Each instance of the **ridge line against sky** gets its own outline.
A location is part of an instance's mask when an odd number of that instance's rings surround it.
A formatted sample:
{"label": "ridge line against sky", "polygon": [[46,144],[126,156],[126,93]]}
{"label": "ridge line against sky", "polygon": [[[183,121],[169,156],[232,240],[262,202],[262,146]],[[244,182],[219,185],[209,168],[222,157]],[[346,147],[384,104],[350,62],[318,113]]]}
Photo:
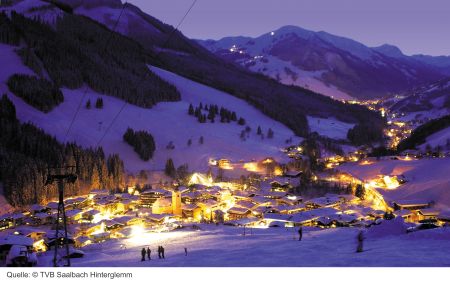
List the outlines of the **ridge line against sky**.
{"label": "ridge line against sky", "polygon": [[[375,1],[365,0],[213,0],[199,0],[197,4],[179,30],[188,37],[195,39],[218,39],[230,36],[242,36],[257,37],[286,25],[294,25],[312,31],[324,31],[331,34],[352,39],[370,47],[375,47],[385,44],[396,45],[405,55],[422,54],[438,56],[443,55],[450,56],[450,40],[448,28],[450,24],[450,1],[446,0],[381,0]],[[147,13],[171,25],[175,25],[177,21],[191,3],[189,0],[133,0],[128,1]]]}

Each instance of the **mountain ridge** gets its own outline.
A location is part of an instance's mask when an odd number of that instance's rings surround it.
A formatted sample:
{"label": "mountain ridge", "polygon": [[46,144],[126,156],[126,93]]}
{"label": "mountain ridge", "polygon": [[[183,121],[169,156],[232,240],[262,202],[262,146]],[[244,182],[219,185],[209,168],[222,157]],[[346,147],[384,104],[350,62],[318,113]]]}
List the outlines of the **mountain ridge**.
{"label": "mountain ridge", "polygon": [[[263,34],[257,37],[225,37],[219,40],[196,40],[201,44],[215,54],[227,60],[244,66],[249,70],[267,75],[284,83],[307,87],[305,80],[312,78],[327,86],[334,86],[343,92],[353,97],[365,99],[379,97],[389,94],[401,92],[422,84],[442,79],[450,70],[446,70],[447,60],[446,56],[438,58],[418,55],[412,56],[404,55],[398,47],[386,44],[376,47],[369,47],[352,39],[333,35],[323,31],[315,32],[291,25],[282,27],[274,31]],[[281,59],[284,65],[272,66],[271,60]],[[299,75],[291,80],[285,80],[286,77],[292,76],[293,72]],[[300,75],[304,72],[322,72],[319,74],[308,74]],[[296,70],[286,71],[285,68],[293,69],[292,64]],[[333,92],[329,92],[325,95],[333,96]],[[311,90],[318,91],[313,85]],[[450,68],[450,56],[447,64]]]}

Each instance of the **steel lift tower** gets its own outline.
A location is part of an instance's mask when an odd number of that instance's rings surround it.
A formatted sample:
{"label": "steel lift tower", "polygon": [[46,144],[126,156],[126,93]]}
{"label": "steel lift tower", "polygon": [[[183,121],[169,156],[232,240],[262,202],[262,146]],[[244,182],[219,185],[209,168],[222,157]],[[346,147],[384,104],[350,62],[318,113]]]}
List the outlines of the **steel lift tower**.
{"label": "steel lift tower", "polygon": [[[58,207],[56,223],[56,229],[54,241],[55,241],[55,250],[54,254],[53,263],[54,267],[58,267],[58,248],[61,246],[63,250],[65,246],[66,258],[65,256],[66,264],[63,266],[71,266],[69,255],[69,247],[67,227],[67,222],[64,203],[64,188],[65,182],[74,184],[77,179],[77,175],[73,173],[74,167],[66,167],[64,168],[57,168],[56,170],[57,174],[49,174],[47,178],[46,185],[52,184],[56,181],[58,188],[58,197],[59,195]],[[62,173],[64,169],[65,173]]]}

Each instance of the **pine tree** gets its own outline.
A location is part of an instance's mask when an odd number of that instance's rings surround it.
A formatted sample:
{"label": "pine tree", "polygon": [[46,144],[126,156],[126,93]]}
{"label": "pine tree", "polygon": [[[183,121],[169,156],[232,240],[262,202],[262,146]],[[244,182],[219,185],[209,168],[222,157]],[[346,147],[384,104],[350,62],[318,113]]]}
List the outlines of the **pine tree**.
{"label": "pine tree", "polygon": [[245,125],[246,123],[244,118],[240,117],[238,123],[240,125]]}
{"label": "pine tree", "polygon": [[166,161],[165,168],[165,174],[170,177],[175,178],[176,176],[176,170],[172,159],[170,158]]}
{"label": "pine tree", "polygon": [[86,103],[86,109],[91,109],[91,102],[89,98],[88,101]]}
{"label": "pine tree", "polygon": [[188,114],[190,115],[194,115],[194,111],[195,112],[192,104],[189,105]]}
{"label": "pine tree", "polygon": [[267,138],[269,139],[273,138],[274,134],[273,130],[270,128],[269,129],[267,134]]}
{"label": "pine tree", "polygon": [[257,131],[257,135],[261,135],[262,133],[261,127],[259,126],[258,125]]}
{"label": "pine tree", "polygon": [[365,199],[365,191],[364,187],[360,184],[358,184],[355,191],[355,196],[358,197],[363,200]]}
{"label": "pine tree", "polygon": [[187,144],[189,146],[191,146],[192,142],[191,138],[190,140],[189,138]]}
{"label": "pine tree", "polygon": [[102,109],[103,107],[103,99],[101,98],[97,98],[95,106],[97,109]]}
{"label": "pine tree", "polygon": [[236,121],[237,119],[236,113],[233,111],[231,115],[231,119],[232,121]]}

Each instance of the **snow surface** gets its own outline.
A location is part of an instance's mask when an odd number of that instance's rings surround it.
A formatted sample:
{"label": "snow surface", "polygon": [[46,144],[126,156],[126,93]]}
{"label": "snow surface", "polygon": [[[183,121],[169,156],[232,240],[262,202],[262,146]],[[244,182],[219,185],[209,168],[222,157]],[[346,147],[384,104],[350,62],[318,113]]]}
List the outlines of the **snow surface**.
{"label": "snow surface", "polygon": [[375,179],[380,175],[390,175],[388,176],[404,175],[407,181],[406,183],[393,190],[387,190],[377,189],[388,203],[389,202],[404,200],[418,200],[427,202],[434,201],[437,208],[445,210],[450,209],[450,158],[431,158],[431,159],[409,160],[411,161],[399,160],[386,160],[375,162],[369,165],[361,165],[358,163],[345,163],[335,169],[346,172],[351,174],[357,178],[364,181]]}
{"label": "snow surface", "polygon": [[[280,151],[286,139],[294,137],[293,144],[300,140],[290,129],[264,115],[258,110],[244,101],[225,93],[189,80],[169,72],[152,67],[154,72],[177,87],[181,94],[182,100],[178,102],[160,103],[151,109],[146,109],[127,104],[101,144],[106,154],[119,153],[125,164],[126,169],[133,172],[143,169],[150,170],[162,170],[167,158],[173,158],[176,166],[188,162],[190,170],[206,170],[209,158],[227,158],[233,161],[257,159],[261,160],[269,156],[281,161],[288,158]],[[76,90],[62,89],[65,98],[64,102],[47,114],[40,112],[9,92],[5,83],[10,76],[16,73],[33,74],[33,72],[21,63],[20,59],[12,46],[0,45],[0,62],[4,63],[0,71],[0,93],[6,92],[16,106],[18,118],[23,122],[31,121],[48,133],[55,136],[59,141],[63,141],[68,127],[84,93],[85,87]],[[75,141],[82,146],[94,146],[104,134],[108,126],[124,105],[124,101],[89,90],[66,141]],[[222,124],[218,122],[201,124],[192,116],[187,115],[189,103],[197,106],[200,102],[208,104],[212,103],[236,111],[237,115],[245,118],[252,131],[246,141],[241,141],[239,135],[243,128],[236,123]],[[154,136],[157,148],[153,159],[147,162],[142,161],[129,145],[122,141],[123,135],[128,127],[138,130],[147,130]],[[86,100],[94,101],[101,96],[104,101],[104,108],[100,110],[93,108],[89,110],[84,107]],[[265,133],[271,127],[274,132],[274,138],[262,140],[255,132],[259,124]],[[176,148],[167,151],[166,146],[172,140]],[[198,143],[200,136],[204,136],[204,145]],[[187,146],[187,140],[192,138],[192,146]]]}
{"label": "snow surface", "polygon": [[[104,266],[173,267],[242,267],[271,266],[276,267],[327,266],[450,266],[450,255],[446,252],[450,251],[450,228],[442,228],[405,234],[397,233],[380,236],[376,233],[371,234],[372,227],[365,234],[364,253],[355,253],[358,229],[354,228],[320,229],[304,227],[302,242],[296,241],[297,229],[287,228],[252,229],[246,228],[246,236],[243,228],[200,224],[202,231],[194,231],[187,229],[163,233],[149,233],[136,240],[110,240],[100,245],[91,245],[82,249],[86,254],[84,258],[72,259],[72,266],[96,267]],[[140,250],[148,245],[152,251],[152,260],[140,262]],[[43,266],[51,266],[52,252],[47,252],[45,256],[40,257],[39,264]],[[166,259],[157,259],[157,245],[164,245]],[[384,231],[397,230],[395,222],[392,226],[379,227]],[[188,250],[188,256],[183,255],[185,246]],[[125,245],[126,249],[120,248],[121,243]]]}
{"label": "snow surface", "polygon": [[38,18],[42,21],[52,25],[56,23],[57,18],[63,16],[64,12],[58,8],[46,2],[37,0],[23,0],[21,1],[16,1],[15,5],[2,7],[1,6],[0,10],[8,13],[11,11],[15,11],[18,13],[22,14],[27,17],[33,19]]}
{"label": "snow surface", "polygon": [[311,132],[316,132],[321,135],[326,136],[330,138],[341,139],[346,139],[348,130],[354,127],[354,124],[342,122],[333,118],[319,118],[315,117],[307,116],[308,122]]}
{"label": "snow surface", "polygon": [[448,141],[450,141],[450,127],[448,127],[431,135],[427,137],[426,142],[418,147],[423,150],[427,149],[426,148],[426,145],[430,145],[433,148],[439,146],[443,147],[443,149],[445,149]]}
{"label": "snow surface", "polygon": [[[145,29],[153,33],[160,33],[160,31],[152,25],[150,24],[131,10],[127,9],[124,9],[115,30],[122,34],[127,35],[132,32],[132,28],[136,29],[138,26],[140,30],[141,29]],[[118,19],[122,9],[120,7],[116,8],[108,7],[104,7],[86,8],[81,6],[74,10],[76,14],[83,15],[92,19],[107,26],[108,26],[112,23],[116,23],[117,19]]]}
{"label": "snow surface", "polygon": [[[254,65],[250,66],[249,69],[255,72],[262,73],[278,80],[285,85],[291,85],[300,86],[321,94],[337,99],[346,100],[352,100],[354,98],[338,89],[336,86],[328,85],[320,80],[323,71],[305,71],[295,66],[291,63],[270,55],[265,55],[264,58],[267,59],[267,63],[261,60],[256,60]],[[290,72],[286,72],[285,67],[296,73],[296,78],[293,78]]]}

